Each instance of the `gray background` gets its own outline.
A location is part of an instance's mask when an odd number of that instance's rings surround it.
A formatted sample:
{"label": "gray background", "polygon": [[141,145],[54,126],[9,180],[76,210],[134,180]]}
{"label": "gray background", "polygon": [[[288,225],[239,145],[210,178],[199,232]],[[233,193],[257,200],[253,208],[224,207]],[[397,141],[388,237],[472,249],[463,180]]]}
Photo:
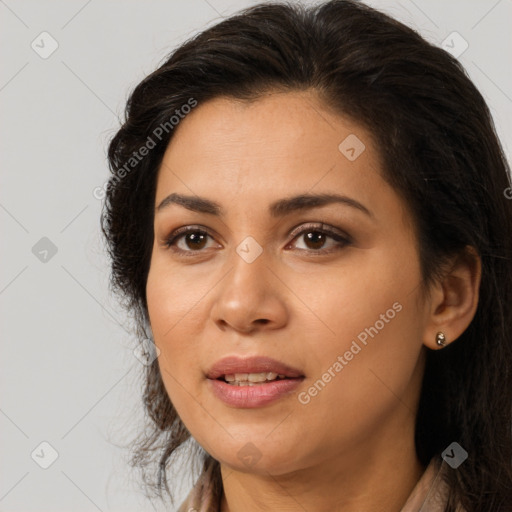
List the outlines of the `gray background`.
{"label": "gray background", "polygon": [[[100,201],[93,196],[94,187],[101,187],[108,176],[104,148],[116,129],[129,91],[184,39],[253,2],[248,0],[126,1],[121,2],[93,0],[42,1],[0,0],[0,45],[3,64],[0,71],[1,159],[0,211],[1,233],[0,303],[2,319],[0,426],[1,436],[0,511],[130,511],[153,510],[137,489],[137,475],[126,467],[126,451],[116,446],[128,442],[140,422],[141,364],[134,355],[128,321],[108,290],[108,267],[99,230]],[[429,40],[440,45],[455,30],[470,44],[459,58],[489,103],[507,155],[512,144],[512,36],[511,32],[512,0],[430,0],[368,1],[420,31]],[[33,40],[39,52],[49,52],[52,41],[41,32],[47,31],[58,44],[56,52],[44,59],[31,46]],[[59,455],[46,470],[39,465],[51,462],[51,449],[39,443],[48,442]],[[461,40],[452,38],[454,49],[462,49]]]}

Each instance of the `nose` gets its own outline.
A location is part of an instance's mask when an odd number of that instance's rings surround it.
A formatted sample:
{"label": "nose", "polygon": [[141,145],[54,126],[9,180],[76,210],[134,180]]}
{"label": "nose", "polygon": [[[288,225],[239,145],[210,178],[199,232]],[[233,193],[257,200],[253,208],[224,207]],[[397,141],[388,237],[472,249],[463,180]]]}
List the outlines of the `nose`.
{"label": "nose", "polygon": [[275,271],[271,268],[264,252],[252,262],[247,262],[234,251],[230,269],[227,274],[216,287],[217,291],[211,312],[213,320],[221,330],[232,329],[245,334],[251,333],[259,329],[272,330],[280,328],[286,325],[289,316],[286,297],[287,289],[275,275]]}

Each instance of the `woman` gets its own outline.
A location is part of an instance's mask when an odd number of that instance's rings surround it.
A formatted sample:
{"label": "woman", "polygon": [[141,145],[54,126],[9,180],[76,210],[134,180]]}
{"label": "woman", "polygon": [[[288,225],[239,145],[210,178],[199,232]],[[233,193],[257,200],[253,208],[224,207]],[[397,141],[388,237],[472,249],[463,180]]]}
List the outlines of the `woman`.
{"label": "woman", "polygon": [[[511,369],[512,209],[508,168],[486,104],[457,61],[397,21],[356,1],[335,0],[313,7],[283,4],[257,5],[201,33],[177,49],[162,66],[137,85],[128,102],[126,120],[108,147],[111,171],[102,223],[112,259],[112,281],[137,319],[140,339],[150,337],[160,355],[147,365],[145,401],[152,427],[142,435],[133,459],[159,496],[169,492],[166,468],[192,443],[202,472],[180,511],[257,511],[261,510],[356,511],[512,511]],[[158,482],[152,482],[151,464],[156,457]]]}

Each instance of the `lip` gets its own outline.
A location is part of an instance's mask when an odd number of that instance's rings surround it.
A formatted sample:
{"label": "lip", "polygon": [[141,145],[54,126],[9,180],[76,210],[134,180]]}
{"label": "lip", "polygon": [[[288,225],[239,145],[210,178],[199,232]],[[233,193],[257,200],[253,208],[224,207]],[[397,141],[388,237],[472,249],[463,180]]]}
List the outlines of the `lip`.
{"label": "lip", "polygon": [[229,384],[221,380],[207,380],[208,385],[215,396],[226,404],[236,408],[254,408],[261,407],[276,401],[281,398],[292,393],[300,384],[304,378],[291,378],[257,385],[241,387]]}
{"label": "lip", "polygon": [[[227,405],[237,408],[257,408],[274,402],[292,393],[301,383],[305,377],[299,370],[288,365],[270,358],[261,356],[246,358],[232,356],[221,359],[207,372],[207,384],[215,396]],[[272,372],[285,375],[286,379],[248,386],[236,386],[218,379],[223,376],[238,373],[261,373],[263,372]]]}

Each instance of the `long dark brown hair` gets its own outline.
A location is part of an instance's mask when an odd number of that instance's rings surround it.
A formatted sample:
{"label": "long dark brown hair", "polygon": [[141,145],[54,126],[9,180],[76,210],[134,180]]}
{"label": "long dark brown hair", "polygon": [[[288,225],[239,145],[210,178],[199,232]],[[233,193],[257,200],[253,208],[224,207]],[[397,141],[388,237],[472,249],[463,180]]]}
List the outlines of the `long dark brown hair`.
{"label": "long dark brown hair", "polygon": [[[157,172],[174,127],[171,117],[195,100],[198,106],[219,95],[252,101],[268,90],[315,91],[326,107],[363,125],[374,135],[384,167],[382,174],[407,203],[417,229],[423,280],[426,290],[439,276],[445,260],[472,245],[482,260],[482,276],[478,308],[474,319],[461,337],[442,350],[428,351],[415,434],[416,454],[425,466],[455,440],[469,453],[467,461],[445,475],[451,493],[445,512],[454,511],[458,502],[469,512],[512,511],[512,206],[509,171],[486,103],[458,61],[443,50],[425,41],[418,33],[378,11],[352,0],[333,0],[310,8],[294,2],[257,5],[229,18],[188,40],[169,56],[161,66],[136,86],[128,100],[124,122],[109,144],[108,157],[112,175],[106,188],[102,225],[112,263],[111,284],[135,319],[139,341],[150,335],[145,289],[153,243],[153,217]],[[150,421],[136,442],[131,463],[142,469],[145,484],[163,498],[171,495],[166,472],[190,436],[167,395],[156,360],[145,368],[144,404]],[[202,469],[214,471],[217,493],[221,492],[219,463],[204,451],[198,455]],[[143,158],[132,159],[150,139],[152,147]]]}

